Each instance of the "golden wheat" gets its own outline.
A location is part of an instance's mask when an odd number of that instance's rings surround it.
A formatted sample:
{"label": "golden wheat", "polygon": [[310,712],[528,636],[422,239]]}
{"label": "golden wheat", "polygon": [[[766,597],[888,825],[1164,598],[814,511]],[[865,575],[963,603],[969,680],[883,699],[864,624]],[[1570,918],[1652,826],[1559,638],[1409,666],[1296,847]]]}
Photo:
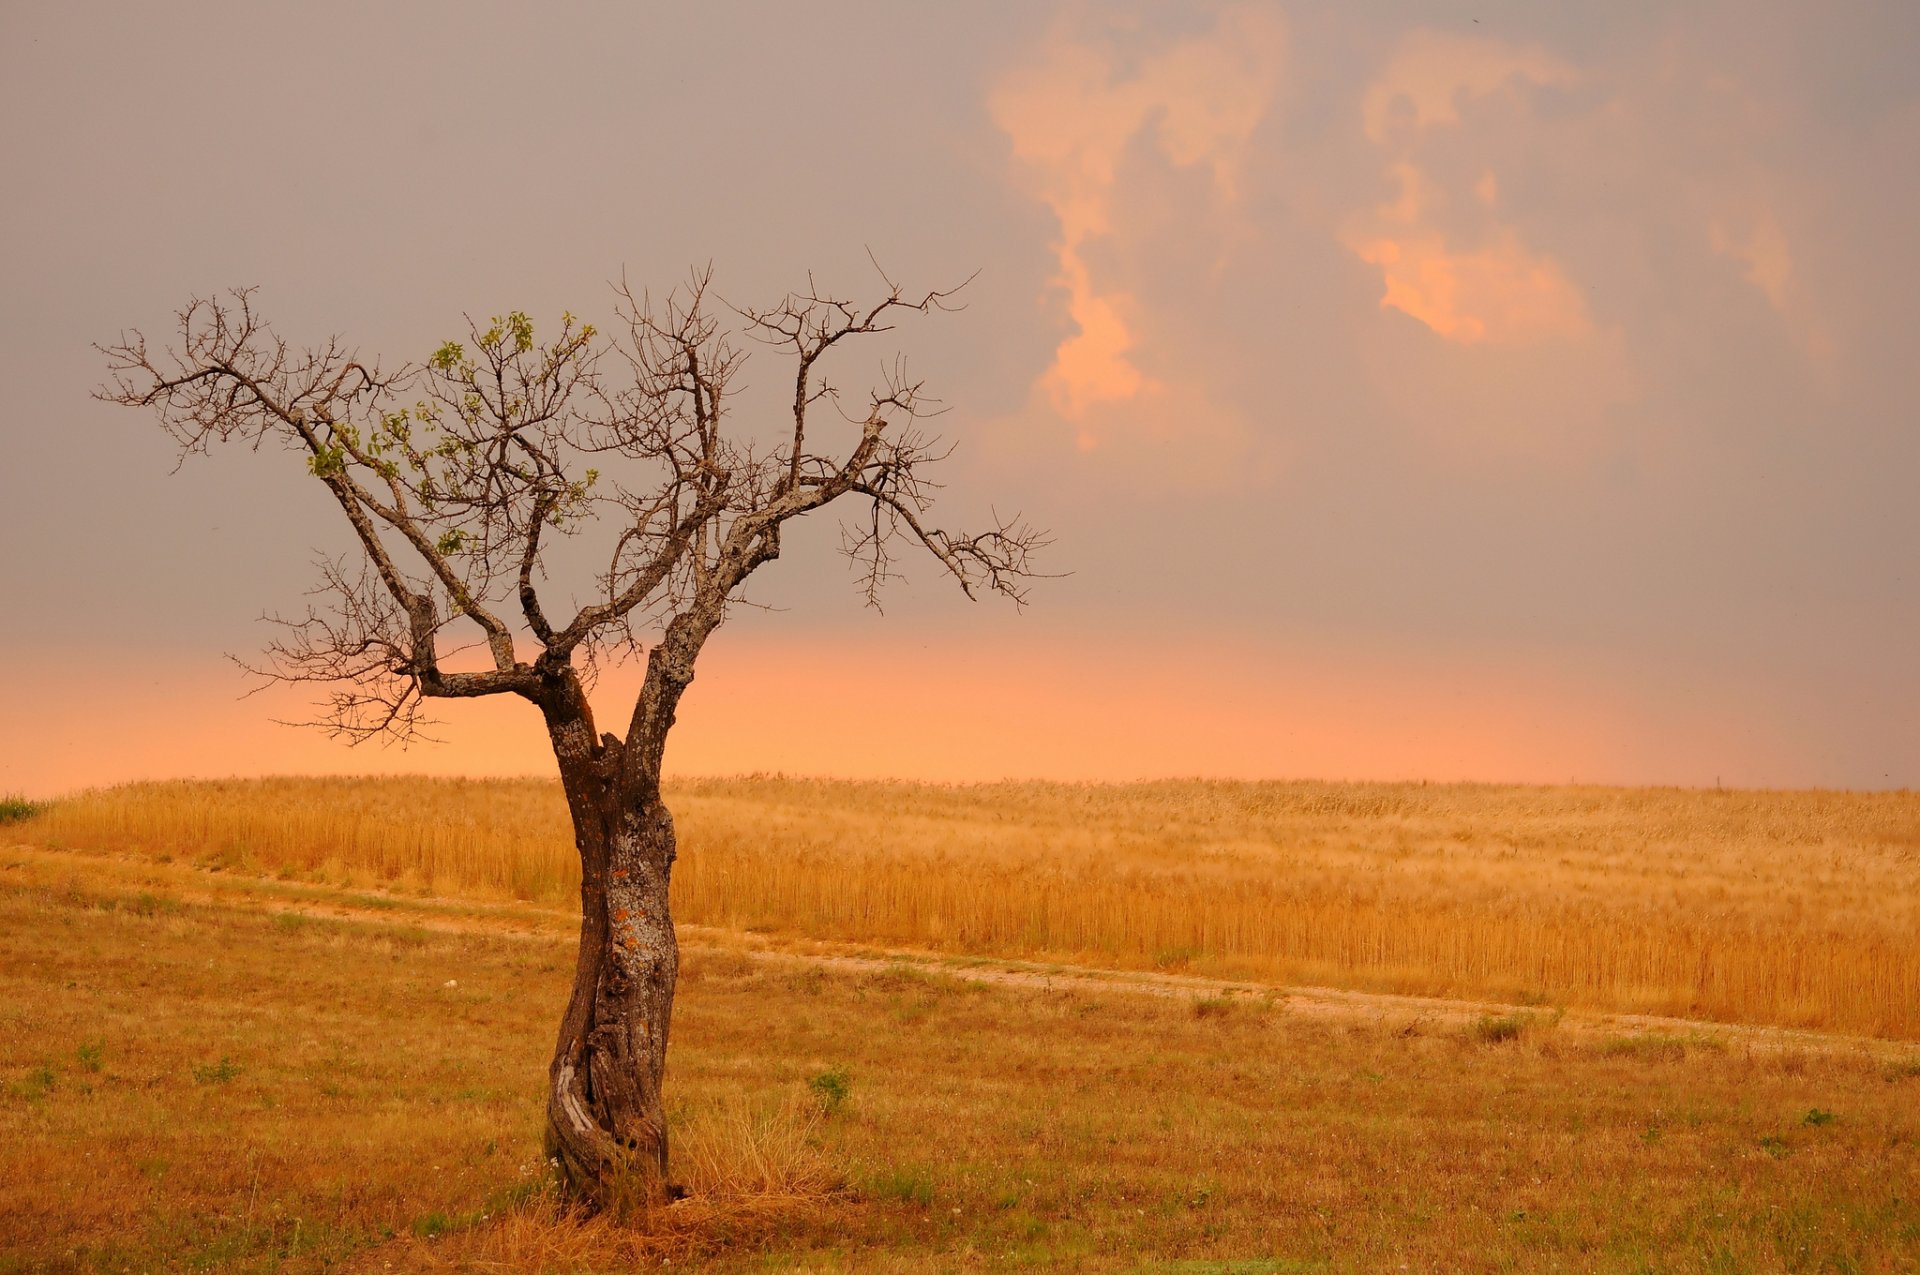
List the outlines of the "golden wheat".
{"label": "golden wheat", "polygon": [[[683,837],[674,883],[676,915],[688,922],[788,935],[1453,995],[1494,996],[1920,1038],[1920,795],[1189,781],[1115,786],[1026,783],[959,787],[753,778],[680,782],[670,792]],[[570,834],[556,784],[531,781],[276,779],[133,785],[75,795],[13,830],[22,840],[426,891],[570,904],[578,884]]]}

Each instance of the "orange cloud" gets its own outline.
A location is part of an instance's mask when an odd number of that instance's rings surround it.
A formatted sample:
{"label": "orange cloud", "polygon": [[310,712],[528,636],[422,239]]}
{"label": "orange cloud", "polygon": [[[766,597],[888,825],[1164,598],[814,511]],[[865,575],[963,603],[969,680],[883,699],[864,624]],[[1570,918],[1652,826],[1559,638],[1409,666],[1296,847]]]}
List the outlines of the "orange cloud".
{"label": "orange cloud", "polygon": [[[1512,344],[1584,337],[1593,329],[1583,297],[1556,262],[1527,248],[1512,227],[1496,226],[1481,243],[1469,250],[1453,249],[1445,235],[1427,223],[1426,179],[1410,162],[1395,166],[1402,185],[1402,197],[1349,227],[1347,244],[1362,260],[1381,268],[1385,289],[1379,304],[1407,313],[1443,337],[1459,342]],[[1477,195],[1487,203],[1491,173],[1477,183]]]}
{"label": "orange cloud", "polygon": [[1229,204],[1235,197],[1244,148],[1266,109],[1278,75],[1285,40],[1277,20],[1263,10],[1247,7],[1225,11],[1212,33],[1182,41],[1124,70],[1110,51],[1079,39],[1064,26],[1056,28],[1035,58],[1005,75],[989,94],[989,112],[1011,141],[1015,161],[1036,195],[1053,211],[1060,228],[1054,285],[1064,290],[1075,331],[1063,341],[1037,387],[1059,416],[1076,424],[1083,448],[1097,442],[1094,418],[1100,408],[1150,397],[1168,388],[1135,364],[1138,300],[1128,289],[1097,277],[1088,250],[1096,240],[1115,234],[1114,199],[1123,158],[1142,136],[1150,137],[1159,154],[1173,166],[1209,168],[1216,199]]}
{"label": "orange cloud", "polygon": [[[1401,186],[1397,199],[1350,220],[1343,237],[1351,251],[1383,274],[1382,308],[1399,309],[1446,339],[1462,343],[1518,344],[1584,338],[1593,329],[1583,296],[1556,260],[1527,246],[1515,227],[1495,221],[1471,245],[1461,246],[1436,221],[1450,201],[1413,158],[1424,134],[1435,128],[1460,126],[1462,104],[1523,87],[1570,83],[1576,76],[1570,67],[1539,50],[1424,31],[1410,36],[1365,94],[1362,105],[1363,128],[1370,141],[1397,154],[1390,170]],[[1499,201],[1499,176],[1484,169],[1469,192],[1483,215],[1490,218]]]}
{"label": "orange cloud", "polygon": [[1453,251],[1439,235],[1365,241],[1352,245],[1362,260],[1381,267],[1386,288],[1380,305],[1407,313],[1444,337],[1465,343],[1485,341],[1508,343],[1581,337],[1592,329],[1582,299],[1555,262],[1525,249],[1511,229],[1502,229],[1492,241],[1470,252]]}

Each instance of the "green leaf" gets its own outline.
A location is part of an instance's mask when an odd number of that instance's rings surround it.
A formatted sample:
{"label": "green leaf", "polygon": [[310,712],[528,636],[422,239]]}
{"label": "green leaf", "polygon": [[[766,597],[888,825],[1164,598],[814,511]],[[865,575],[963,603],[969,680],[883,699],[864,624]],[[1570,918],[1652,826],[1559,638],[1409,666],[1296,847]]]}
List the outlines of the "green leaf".
{"label": "green leaf", "polygon": [[525,353],[533,347],[533,327],[531,319],[525,313],[516,310],[510,313],[506,321],[509,334],[512,336],[516,353]]}

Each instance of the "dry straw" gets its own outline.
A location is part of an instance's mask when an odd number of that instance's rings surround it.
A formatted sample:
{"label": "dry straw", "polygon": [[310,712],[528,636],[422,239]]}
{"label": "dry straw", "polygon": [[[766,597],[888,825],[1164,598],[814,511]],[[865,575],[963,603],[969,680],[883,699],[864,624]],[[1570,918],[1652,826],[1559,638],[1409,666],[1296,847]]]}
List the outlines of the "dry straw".
{"label": "dry straw", "polygon": [[[1186,781],[1122,786],[1011,784],[958,787],[754,778],[681,782],[670,793],[683,838],[673,889],[681,921],[788,935],[1451,995],[1487,996],[1920,1038],[1920,795]],[[17,838],[79,849],[165,855],[218,866],[450,894],[572,904],[578,875],[558,787],[538,781],[274,779],[132,785],[73,796],[9,830]]]}

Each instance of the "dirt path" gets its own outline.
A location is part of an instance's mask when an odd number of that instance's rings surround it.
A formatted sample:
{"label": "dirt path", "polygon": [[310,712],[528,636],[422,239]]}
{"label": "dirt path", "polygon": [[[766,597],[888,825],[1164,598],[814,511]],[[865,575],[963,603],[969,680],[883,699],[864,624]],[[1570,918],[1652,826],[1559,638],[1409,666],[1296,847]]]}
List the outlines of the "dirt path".
{"label": "dirt path", "polygon": [[952,956],[908,950],[850,953],[831,951],[826,943],[809,952],[773,945],[747,946],[755,936],[682,924],[682,948],[731,951],[764,961],[808,964],[835,972],[862,974],[908,971],[922,975],[1056,993],[1146,995],[1182,999],[1229,1012],[1235,1004],[1267,1006],[1291,1015],[1315,1019],[1382,1024],[1413,1030],[1435,1027],[1464,1028],[1489,1019],[1510,1019],[1521,1031],[1551,1027],[1556,1032],[1607,1037],[1650,1035],[1770,1051],[1856,1052],[1879,1058],[1904,1058],[1917,1052],[1912,1043],[1775,1027],[1587,1010],[1528,1007],[1502,1003],[1365,992],[1318,986],[1279,985],[1182,975],[1034,963],[1006,958]]}
{"label": "dirt path", "polygon": [[[1184,999],[1225,1011],[1237,1004],[1260,1005],[1305,1018],[1391,1025],[1413,1030],[1434,1027],[1462,1029],[1486,1019],[1512,1018],[1522,1031],[1543,1028],[1586,1036],[1659,1035],[1768,1051],[1854,1052],[1882,1059],[1912,1057],[1920,1047],[1906,1042],[1774,1027],[1595,1011],[1531,1008],[1508,1004],[1216,979],[1187,975],[1096,968],[774,937],[682,923],[678,928],[683,950],[695,954],[730,954],[769,964],[803,965],[843,974],[912,974],[1054,993],[1145,995]],[[276,914],[536,942],[573,944],[578,938],[575,914],[525,903],[497,903],[343,888],[215,870],[127,855],[96,854],[15,844],[0,852],[0,887],[78,891],[112,905],[138,905],[143,895],[189,906],[244,907]]]}

